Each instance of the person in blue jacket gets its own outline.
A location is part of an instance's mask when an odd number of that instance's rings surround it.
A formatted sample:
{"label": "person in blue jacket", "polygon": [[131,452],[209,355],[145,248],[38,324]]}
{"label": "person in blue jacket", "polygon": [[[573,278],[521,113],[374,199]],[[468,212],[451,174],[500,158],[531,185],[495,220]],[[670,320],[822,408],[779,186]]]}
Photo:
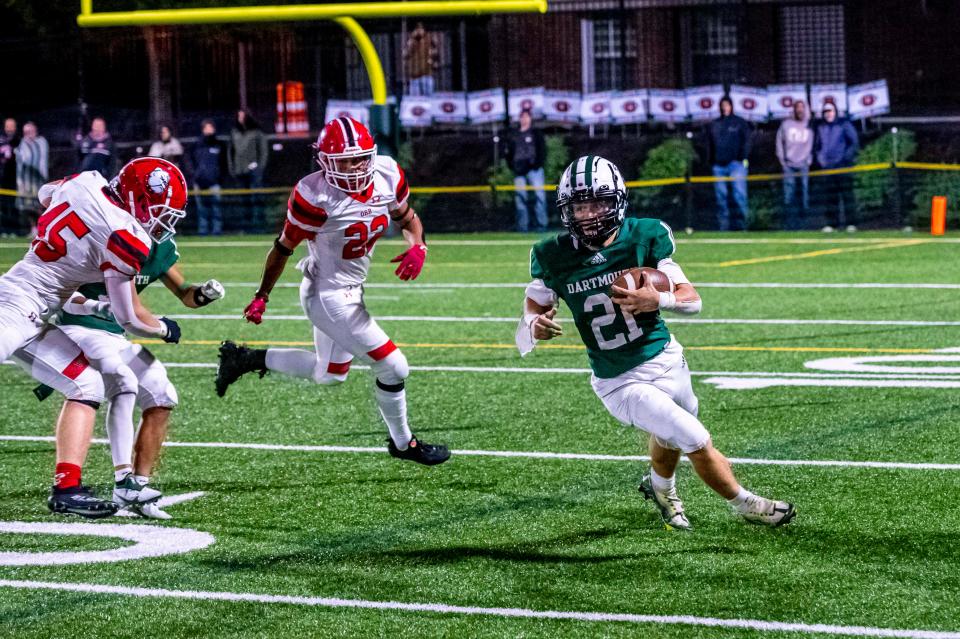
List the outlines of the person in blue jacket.
{"label": "person in blue jacket", "polygon": [[[815,125],[814,158],[820,169],[841,169],[853,166],[859,149],[858,135],[852,123],[846,118],[839,117],[836,106],[828,101],[822,108],[822,119]],[[821,194],[820,201],[825,221],[824,232],[831,232],[846,225],[846,230],[850,232],[856,231],[857,213],[857,205],[854,193],[851,173],[843,173],[835,175],[818,176]]]}

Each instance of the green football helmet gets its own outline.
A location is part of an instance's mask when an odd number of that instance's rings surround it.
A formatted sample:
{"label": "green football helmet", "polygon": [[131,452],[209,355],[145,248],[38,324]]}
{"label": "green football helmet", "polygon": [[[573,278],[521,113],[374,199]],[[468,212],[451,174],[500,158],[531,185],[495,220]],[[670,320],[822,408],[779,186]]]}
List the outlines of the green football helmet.
{"label": "green football helmet", "polygon": [[572,235],[589,248],[596,250],[622,226],[626,209],[626,187],[617,166],[603,157],[591,155],[579,157],[567,167],[561,177],[557,190],[557,203],[563,225]]}

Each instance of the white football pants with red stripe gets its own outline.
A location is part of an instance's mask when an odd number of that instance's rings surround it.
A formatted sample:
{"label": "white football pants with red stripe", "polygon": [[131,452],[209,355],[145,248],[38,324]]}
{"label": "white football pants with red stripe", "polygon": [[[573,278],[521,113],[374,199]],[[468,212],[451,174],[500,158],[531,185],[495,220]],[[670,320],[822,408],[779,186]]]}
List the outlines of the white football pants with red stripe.
{"label": "white football pants with red stripe", "polygon": [[313,325],[315,353],[299,349],[268,349],[266,362],[269,369],[304,378],[310,378],[321,384],[333,384],[345,381],[353,358],[358,357],[369,362],[378,380],[389,385],[399,384],[407,377],[409,370],[406,359],[383,330],[369,314],[362,300],[362,287],[355,286],[332,290],[314,290],[312,280],[305,278],[300,290],[301,305]]}

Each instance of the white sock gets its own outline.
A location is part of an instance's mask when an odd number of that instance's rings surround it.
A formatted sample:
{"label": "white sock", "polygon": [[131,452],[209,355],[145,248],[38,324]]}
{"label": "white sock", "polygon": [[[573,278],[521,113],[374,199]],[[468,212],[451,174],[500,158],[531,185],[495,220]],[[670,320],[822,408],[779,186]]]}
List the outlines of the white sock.
{"label": "white sock", "polygon": [[741,486],[737,495],[727,501],[731,506],[739,512],[745,510],[746,501],[751,497],[755,496],[754,494]]}
{"label": "white sock", "polygon": [[115,470],[115,482],[119,482],[123,480],[127,476],[132,473],[132,469],[129,467],[127,467],[119,470]]}
{"label": "white sock", "polygon": [[314,352],[301,349],[272,349],[267,349],[265,360],[266,365],[269,370],[282,373],[301,378],[312,379],[317,360],[317,356]]}
{"label": "white sock", "polygon": [[650,472],[653,489],[659,492],[670,492],[675,489],[675,474],[667,478],[661,476],[651,467]]}
{"label": "white sock", "polygon": [[134,438],[134,431],[133,418],[136,400],[136,393],[122,393],[111,398],[107,411],[106,420],[106,428],[108,435],[113,463],[114,467],[121,466],[132,466],[132,457]]}
{"label": "white sock", "polygon": [[142,475],[136,474],[138,475],[134,475],[135,480],[141,485],[145,485],[149,483],[150,477],[147,475]]}
{"label": "white sock", "polygon": [[402,389],[398,392],[393,392],[382,389],[378,384],[375,389],[376,400],[381,414],[389,430],[391,438],[398,450],[406,450],[412,437],[407,420],[407,410],[405,398],[405,390]]}

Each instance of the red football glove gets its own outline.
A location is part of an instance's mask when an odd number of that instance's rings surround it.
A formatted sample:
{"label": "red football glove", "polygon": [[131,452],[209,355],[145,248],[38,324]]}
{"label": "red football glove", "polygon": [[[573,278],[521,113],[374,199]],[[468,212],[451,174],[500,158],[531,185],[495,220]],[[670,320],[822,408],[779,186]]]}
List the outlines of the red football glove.
{"label": "red football glove", "polygon": [[427,247],[423,245],[416,245],[391,260],[392,263],[401,262],[394,273],[403,281],[416,279],[422,269],[426,259]]}
{"label": "red football glove", "polygon": [[262,321],[262,317],[266,310],[266,306],[268,298],[265,296],[257,294],[244,310],[243,314],[245,319],[249,322],[259,325]]}

